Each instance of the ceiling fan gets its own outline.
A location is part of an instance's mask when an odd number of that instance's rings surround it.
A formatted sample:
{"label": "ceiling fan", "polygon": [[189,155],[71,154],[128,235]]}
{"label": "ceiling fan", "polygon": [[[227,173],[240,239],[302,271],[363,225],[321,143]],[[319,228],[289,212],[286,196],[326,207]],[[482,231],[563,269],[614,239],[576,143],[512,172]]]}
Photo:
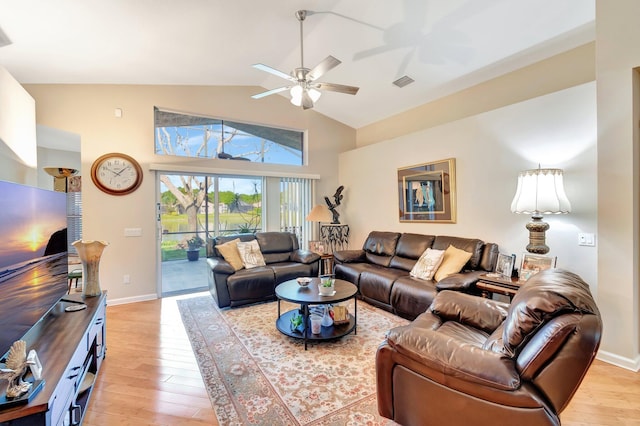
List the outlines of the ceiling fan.
{"label": "ceiling fan", "polygon": [[315,81],[327,72],[339,65],[341,61],[330,55],[313,68],[309,69],[304,67],[303,28],[303,22],[308,14],[313,13],[306,10],[300,10],[294,13],[300,24],[301,66],[295,69],[289,74],[260,63],[252,65],[255,68],[267,72],[290,81],[291,84],[254,95],[251,98],[258,99],[274,94],[289,90],[292,97],[290,102],[297,106],[302,106],[304,110],[312,108],[321,95],[321,90],[325,90],[353,95],[357,94],[359,87],[330,83],[321,83]]}

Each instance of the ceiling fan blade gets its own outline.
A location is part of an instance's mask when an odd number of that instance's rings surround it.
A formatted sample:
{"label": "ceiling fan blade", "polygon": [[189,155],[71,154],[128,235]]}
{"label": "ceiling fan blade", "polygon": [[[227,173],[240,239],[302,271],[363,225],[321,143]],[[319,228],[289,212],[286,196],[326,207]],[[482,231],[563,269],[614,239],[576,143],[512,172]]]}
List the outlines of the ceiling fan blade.
{"label": "ceiling fan blade", "polygon": [[332,69],[341,64],[341,61],[330,55],[322,61],[311,70],[307,75],[310,82],[319,78],[327,72]]}
{"label": "ceiling fan blade", "polygon": [[269,66],[259,63],[258,64],[254,64],[253,67],[262,71],[264,71],[284,79],[294,82],[296,81],[292,76]]}
{"label": "ceiling fan blade", "polygon": [[337,92],[346,94],[355,95],[358,93],[359,87],[343,85],[339,84],[329,83],[318,83],[313,86],[321,90],[325,90]]}
{"label": "ceiling fan blade", "polygon": [[287,90],[291,88],[291,86],[284,86],[274,89],[270,90],[254,95],[250,96],[254,99],[258,99]]}
{"label": "ceiling fan blade", "polygon": [[304,90],[302,94],[301,103],[304,110],[313,108],[314,104],[314,103],[307,90]]}

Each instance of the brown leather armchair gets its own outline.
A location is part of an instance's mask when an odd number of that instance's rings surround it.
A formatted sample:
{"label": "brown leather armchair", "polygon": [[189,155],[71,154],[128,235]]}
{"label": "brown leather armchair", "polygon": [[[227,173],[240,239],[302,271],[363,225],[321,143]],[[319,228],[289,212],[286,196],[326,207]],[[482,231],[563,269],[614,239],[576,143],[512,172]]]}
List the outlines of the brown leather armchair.
{"label": "brown leather armchair", "polygon": [[551,269],[537,274],[524,284],[509,304],[452,291],[439,292],[428,311],[417,317],[411,324],[390,330],[385,341],[378,349],[376,359],[378,408],[381,415],[404,425],[493,425],[503,423],[522,425],[560,425],[559,415],[573,396],[595,357],[601,339],[602,325],[600,314],[586,283],[577,275],[563,270]]}

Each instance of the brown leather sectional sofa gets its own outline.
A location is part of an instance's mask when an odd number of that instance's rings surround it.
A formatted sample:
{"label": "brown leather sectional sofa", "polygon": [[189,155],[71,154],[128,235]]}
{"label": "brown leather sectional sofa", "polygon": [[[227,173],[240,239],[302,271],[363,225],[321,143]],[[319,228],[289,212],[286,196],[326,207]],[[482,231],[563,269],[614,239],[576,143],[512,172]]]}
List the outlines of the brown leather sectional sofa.
{"label": "brown leather sectional sofa", "polygon": [[[210,292],[219,307],[237,306],[275,299],[275,287],[282,282],[304,276],[318,276],[320,255],[299,248],[298,240],[295,234],[287,232],[259,232],[255,234],[242,234],[218,237],[207,242],[209,274],[208,281]],[[244,242],[257,240],[266,265],[248,269],[235,270],[214,246],[228,242],[237,238]]]}
{"label": "brown leather sectional sofa", "polygon": [[551,268],[537,274],[522,286],[509,305],[499,302],[453,291],[441,291],[435,298],[429,310],[416,318],[411,324],[390,330],[385,341],[378,349],[376,359],[378,409],[381,415],[405,426],[444,425],[560,425],[559,415],[572,398],[593,360],[600,344],[602,329],[601,317],[587,284],[573,273]]}
{"label": "brown leather sectional sofa", "polygon": [[[438,291],[449,289],[472,293],[476,291],[474,286],[480,275],[494,269],[498,254],[498,245],[491,243],[485,243],[478,239],[405,233],[372,231],[366,239],[361,250],[347,250],[334,252],[334,277],[351,282],[359,287],[361,298],[371,304],[408,319],[413,319],[427,310]],[[471,257],[460,273],[454,274],[437,282],[431,280],[427,281],[411,277],[409,273],[426,248],[445,250],[450,246],[472,253]]]}

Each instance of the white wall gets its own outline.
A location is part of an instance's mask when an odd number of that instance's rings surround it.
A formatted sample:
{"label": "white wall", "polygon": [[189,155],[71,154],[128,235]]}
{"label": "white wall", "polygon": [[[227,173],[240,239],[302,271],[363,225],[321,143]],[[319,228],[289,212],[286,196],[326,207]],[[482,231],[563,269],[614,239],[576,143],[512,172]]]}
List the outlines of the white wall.
{"label": "white wall", "polygon": [[637,370],[640,366],[640,298],[638,286],[639,280],[639,194],[639,138],[638,134],[640,91],[639,78],[634,68],[640,67],[640,26],[637,21],[640,16],[640,3],[636,0],[596,0],[596,34],[598,45],[596,53],[598,126],[598,159],[599,215],[598,230],[600,238],[598,252],[600,286],[598,296],[599,306],[604,318],[604,328],[601,352],[607,352],[611,361]]}
{"label": "white wall", "polygon": [[[341,154],[339,163],[340,183],[345,186],[345,198],[340,209],[342,222],[351,225],[350,248],[361,248],[365,238],[371,230],[395,231],[480,238],[485,241],[498,243],[503,253],[515,253],[519,261],[528,241],[528,231],[524,228],[530,217],[510,213],[510,204],[515,192],[517,175],[520,170],[536,168],[539,162],[542,167],[557,167],[565,170],[565,189],[574,209],[570,215],[545,217],[551,227],[547,234],[547,243],[551,249],[549,256],[558,256],[558,266],[577,272],[588,282],[595,294],[597,286],[597,267],[596,248],[577,246],[577,232],[597,232],[596,103],[596,84],[592,82],[372,145],[366,146]],[[397,168],[450,158],[456,158],[457,202],[457,224],[421,223],[400,223],[398,217]]]}
{"label": "white wall", "polygon": [[0,179],[25,184],[35,185],[37,178],[36,168],[37,164],[36,135],[35,101],[21,85],[9,73],[5,68],[0,67]]}

